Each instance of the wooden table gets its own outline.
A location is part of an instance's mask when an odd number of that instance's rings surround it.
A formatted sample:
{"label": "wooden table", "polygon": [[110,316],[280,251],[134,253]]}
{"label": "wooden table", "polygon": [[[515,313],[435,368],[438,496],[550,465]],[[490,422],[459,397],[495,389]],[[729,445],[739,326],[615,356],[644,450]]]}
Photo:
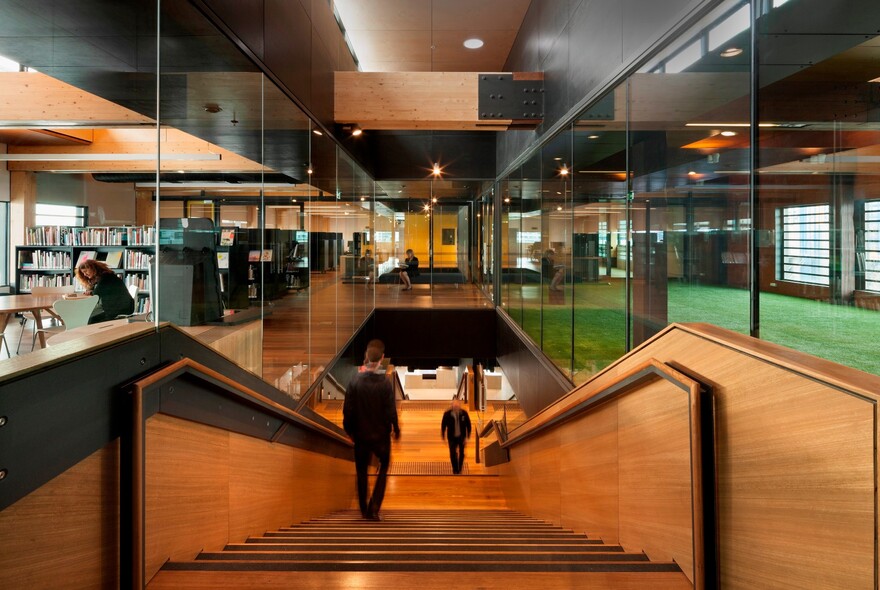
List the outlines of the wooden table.
{"label": "wooden table", "polygon": [[41,348],[45,348],[46,344],[46,339],[42,323],[42,310],[47,310],[54,316],[53,305],[61,296],[57,294],[36,296],[32,295],[18,295],[4,296],[0,297],[0,331],[4,332],[10,318],[14,313],[31,312],[35,320],[36,329],[38,334]]}

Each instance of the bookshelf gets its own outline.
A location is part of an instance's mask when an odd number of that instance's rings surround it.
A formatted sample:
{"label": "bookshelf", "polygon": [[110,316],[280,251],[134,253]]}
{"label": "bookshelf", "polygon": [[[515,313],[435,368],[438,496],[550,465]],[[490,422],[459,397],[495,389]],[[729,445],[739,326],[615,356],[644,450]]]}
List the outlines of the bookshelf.
{"label": "bookshelf", "polygon": [[29,293],[34,286],[64,286],[73,284],[80,288],[74,276],[74,269],[84,259],[96,259],[106,263],[129,285],[138,285],[138,296],[135,302],[135,313],[142,313],[149,310],[150,302],[149,274],[150,262],[155,250],[156,230],[150,226],[89,227],[38,226],[25,229],[26,245],[16,246],[16,286],[19,293]]}

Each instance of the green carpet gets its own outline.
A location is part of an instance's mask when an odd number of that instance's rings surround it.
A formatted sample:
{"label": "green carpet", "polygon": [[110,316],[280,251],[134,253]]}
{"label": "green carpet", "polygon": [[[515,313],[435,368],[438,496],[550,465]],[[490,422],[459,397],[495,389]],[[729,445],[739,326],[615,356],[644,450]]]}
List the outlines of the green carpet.
{"label": "green carpet", "polygon": [[[512,315],[523,328],[554,362],[578,384],[624,354],[623,281],[608,282],[575,287],[575,312],[572,316],[570,290],[557,300],[550,300],[546,287],[523,286],[508,300],[514,307]],[[880,312],[845,306],[837,306],[806,299],[763,292],[760,297],[761,335],[763,339],[871,373],[880,375],[880,357],[869,344],[875,334],[880,334]],[[668,319],[670,323],[705,322],[745,334],[749,333],[749,298],[746,290],[670,282],[668,293]],[[572,336],[574,334],[574,367],[570,367]],[[543,337],[541,312],[543,307]]]}
{"label": "green carpet", "polygon": [[[802,298],[769,293],[760,293],[760,333],[762,339],[779,344],[867,372],[880,375],[880,357],[871,344],[875,335],[880,334],[880,312],[847,306],[833,305]],[[670,282],[668,311],[670,322],[706,322],[747,334],[749,321],[748,292],[744,290],[706,286],[687,286]]]}

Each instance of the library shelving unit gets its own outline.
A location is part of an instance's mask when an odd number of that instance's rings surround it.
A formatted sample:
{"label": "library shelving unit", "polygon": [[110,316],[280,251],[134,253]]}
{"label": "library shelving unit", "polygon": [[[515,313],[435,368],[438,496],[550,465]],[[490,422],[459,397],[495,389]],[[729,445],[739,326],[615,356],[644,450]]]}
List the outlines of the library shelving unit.
{"label": "library shelving unit", "polygon": [[26,245],[16,246],[16,285],[19,293],[29,293],[34,286],[64,286],[73,284],[80,288],[74,278],[74,270],[81,261],[88,259],[96,259],[104,262],[120,275],[127,285],[137,285],[139,289],[135,307],[137,313],[148,311],[150,304],[150,260],[154,252],[156,233],[154,227],[147,226],[92,227],[38,226],[26,229]]}

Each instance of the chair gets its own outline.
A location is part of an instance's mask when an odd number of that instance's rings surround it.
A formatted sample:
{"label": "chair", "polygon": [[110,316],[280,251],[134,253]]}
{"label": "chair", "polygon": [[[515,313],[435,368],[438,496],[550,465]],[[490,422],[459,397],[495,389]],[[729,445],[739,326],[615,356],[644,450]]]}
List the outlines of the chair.
{"label": "chair", "polygon": [[[55,312],[61,319],[64,325],[60,327],[52,328],[41,331],[49,335],[80,327],[87,325],[93,311],[98,303],[99,297],[95,295],[85,297],[80,297],[73,299],[62,299],[57,301],[52,305]],[[35,345],[37,334],[35,334],[32,349]]]}
{"label": "chair", "polygon": [[[71,294],[75,292],[75,285],[67,285],[58,287],[33,286],[30,293],[35,296],[52,295],[58,295],[59,297],[66,294]],[[33,314],[29,312],[25,312],[22,316],[22,328],[19,337],[16,354],[19,354],[24,331],[29,318],[33,319]],[[48,319],[55,320],[56,316],[52,314],[42,314],[41,319]],[[34,322],[33,330],[33,342],[35,342],[37,333],[36,322]]]}

